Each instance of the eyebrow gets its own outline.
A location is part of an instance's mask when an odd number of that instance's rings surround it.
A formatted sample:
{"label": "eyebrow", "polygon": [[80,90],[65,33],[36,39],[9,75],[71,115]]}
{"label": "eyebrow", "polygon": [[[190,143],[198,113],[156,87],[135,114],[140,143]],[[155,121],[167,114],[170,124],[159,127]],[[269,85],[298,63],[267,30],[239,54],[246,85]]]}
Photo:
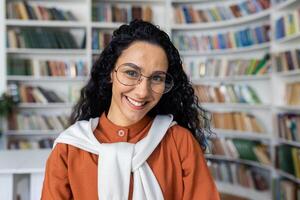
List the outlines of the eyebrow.
{"label": "eyebrow", "polygon": [[[142,68],[139,66],[133,63],[124,63],[120,65],[125,65],[136,68],[137,69],[141,71],[142,71]],[[151,74],[158,73],[166,73],[168,72],[162,71],[155,71]]]}

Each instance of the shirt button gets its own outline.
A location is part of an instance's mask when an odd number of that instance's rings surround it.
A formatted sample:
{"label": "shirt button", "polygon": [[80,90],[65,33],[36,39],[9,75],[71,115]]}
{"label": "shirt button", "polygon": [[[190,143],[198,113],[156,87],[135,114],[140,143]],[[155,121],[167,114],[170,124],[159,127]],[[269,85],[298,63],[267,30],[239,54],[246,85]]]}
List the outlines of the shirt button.
{"label": "shirt button", "polygon": [[123,130],[119,130],[118,133],[119,136],[122,137],[125,135],[125,131]]}

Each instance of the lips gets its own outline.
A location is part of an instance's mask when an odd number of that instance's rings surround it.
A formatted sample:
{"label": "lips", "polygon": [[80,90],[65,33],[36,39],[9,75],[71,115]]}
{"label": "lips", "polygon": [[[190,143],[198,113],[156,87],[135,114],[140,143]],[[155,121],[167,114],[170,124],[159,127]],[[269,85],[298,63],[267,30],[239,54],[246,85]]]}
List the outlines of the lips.
{"label": "lips", "polygon": [[148,103],[145,101],[137,101],[129,97],[125,96],[126,99],[128,103],[133,109],[137,109],[139,110],[144,108],[144,106]]}

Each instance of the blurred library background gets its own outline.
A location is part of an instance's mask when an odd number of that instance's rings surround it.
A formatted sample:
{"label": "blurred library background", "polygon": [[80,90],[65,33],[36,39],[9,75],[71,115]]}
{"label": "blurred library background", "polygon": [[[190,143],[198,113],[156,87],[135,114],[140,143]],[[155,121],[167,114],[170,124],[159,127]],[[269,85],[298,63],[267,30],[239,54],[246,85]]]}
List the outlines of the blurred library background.
{"label": "blurred library background", "polygon": [[113,29],[136,18],[146,20],[158,25],[168,33],[181,55],[185,70],[193,84],[202,106],[211,112],[214,135],[207,139],[211,146],[205,154],[209,168],[223,199],[238,200],[254,199],[259,200],[300,200],[300,0],[106,0],[0,0],[0,141],[0,199],[9,200],[13,199],[30,200],[40,199],[45,162],[55,139],[61,131],[68,127],[68,118],[73,105],[77,101],[81,88],[89,78],[89,71],[93,63],[110,40]]}

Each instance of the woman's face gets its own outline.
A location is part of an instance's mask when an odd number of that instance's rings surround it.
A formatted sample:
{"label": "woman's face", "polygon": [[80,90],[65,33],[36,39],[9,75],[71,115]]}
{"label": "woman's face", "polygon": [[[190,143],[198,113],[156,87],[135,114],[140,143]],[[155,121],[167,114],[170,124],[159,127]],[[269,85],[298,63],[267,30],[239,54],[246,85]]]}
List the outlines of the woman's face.
{"label": "woman's face", "polygon": [[142,76],[142,78],[138,85],[128,86],[121,83],[120,82],[115,71],[121,65],[133,66],[135,68],[140,69],[142,75],[149,77],[154,74],[162,72],[167,72],[168,66],[168,61],[164,50],[160,47],[156,45],[145,42],[138,41],[133,43],[126,49],[121,54],[116,63],[115,68],[111,75],[112,83],[112,99],[107,118],[114,123],[121,126],[128,126],[137,122],[143,118],[159,101],[162,95],[158,93],[153,92],[150,85],[150,80]]}

